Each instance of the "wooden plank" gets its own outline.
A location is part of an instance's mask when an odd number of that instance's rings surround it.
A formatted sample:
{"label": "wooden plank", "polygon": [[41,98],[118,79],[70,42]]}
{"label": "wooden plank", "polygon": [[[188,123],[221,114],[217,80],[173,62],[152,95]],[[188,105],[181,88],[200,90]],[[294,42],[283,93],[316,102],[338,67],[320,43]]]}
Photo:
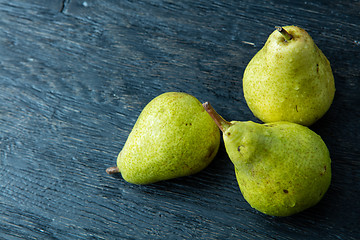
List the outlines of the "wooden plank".
{"label": "wooden plank", "polygon": [[[0,1],[0,227],[0,238],[11,239],[219,239],[358,239],[360,233],[358,228],[360,208],[359,199],[360,156],[359,123],[359,69],[358,60],[360,56],[358,2],[345,1],[319,2],[315,3],[286,1],[271,2],[263,1],[118,1],[16,1]],[[105,172],[106,167],[114,165],[116,157],[143,107],[153,98],[166,91],[185,91],[195,96],[201,101],[209,101],[227,120],[257,120],[248,109],[242,93],[241,76],[251,57],[260,49],[275,25],[295,24],[306,28],[332,64],[337,89],[335,101],[327,115],[311,128],[323,137],[329,148],[333,161],[333,179],[331,187],[323,200],[315,207],[290,218],[277,218],[266,216],[252,209],[243,198],[237,186],[232,165],[227,156],[223,145],[214,161],[207,169],[193,176],[161,182],[147,186],[138,186],[126,183],[120,176],[110,177]]]}

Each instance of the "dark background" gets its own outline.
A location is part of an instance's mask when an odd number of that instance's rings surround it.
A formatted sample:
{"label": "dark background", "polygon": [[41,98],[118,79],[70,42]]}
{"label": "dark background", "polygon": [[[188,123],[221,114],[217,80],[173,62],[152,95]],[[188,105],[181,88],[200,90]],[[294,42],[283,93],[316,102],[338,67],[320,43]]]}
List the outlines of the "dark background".
{"label": "dark background", "polygon": [[[360,239],[360,141],[359,136],[360,104],[360,1],[283,1],[185,0],[114,1],[40,0],[0,1],[0,238],[9,239]],[[311,128],[323,138],[331,153],[333,173],[332,184],[322,201],[314,207],[292,217],[278,218],[264,215],[251,208],[242,197],[235,179],[233,167],[222,144],[218,154],[209,167],[195,175],[144,186],[130,185],[119,176],[108,176],[105,171],[107,167],[115,165],[116,158],[143,107],[153,98],[167,91],[182,91],[193,95],[203,102],[209,100],[219,113],[229,120],[250,120],[258,122],[247,107],[242,90],[242,75],[248,62],[261,48],[276,25],[293,25],[306,29],[331,63],[336,83],[336,96],[328,113]]]}

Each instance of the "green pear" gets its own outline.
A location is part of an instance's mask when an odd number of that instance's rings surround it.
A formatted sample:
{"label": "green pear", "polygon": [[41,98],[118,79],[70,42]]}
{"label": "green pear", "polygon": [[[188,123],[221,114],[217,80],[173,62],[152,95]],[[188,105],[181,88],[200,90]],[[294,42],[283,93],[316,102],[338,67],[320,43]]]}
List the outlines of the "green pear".
{"label": "green pear", "polygon": [[223,133],[224,144],[228,155],[235,167],[236,178],[241,191],[246,201],[254,208],[263,213],[274,216],[289,216],[302,211],[317,204],[322,198],[329,187],[331,180],[331,161],[328,150],[321,137],[306,127],[295,123],[285,122],[277,122],[265,124],[260,124],[249,121],[245,122],[238,121],[226,122],[208,103],[204,103],[204,107],[212,117]]}
{"label": "green pear", "polygon": [[195,97],[185,93],[177,92],[167,92],[155,98],[146,105],[137,120],[123,148],[119,154],[117,160],[117,167],[111,167],[106,170],[109,174],[120,172],[123,178],[130,183],[139,184],[148,184],[160,181],[194,174],[205,168],[214,158],[218,150],[220,142],[220,132],[218,128],[211,118],[204,109],[199,101]]}
{"label": "green pear", "polygon": [[263,47],[251,60],[244,71],[243,80],[243,90],[246,101],[250,109],[256,117],[265,122],[287,121],[296,123],[307,126],[311,125],[323,116],[327,111],[332,103],[335,92],[335,86],[334,79],[329,61],[306,31],[296,26],[279,27],[271,34]]}

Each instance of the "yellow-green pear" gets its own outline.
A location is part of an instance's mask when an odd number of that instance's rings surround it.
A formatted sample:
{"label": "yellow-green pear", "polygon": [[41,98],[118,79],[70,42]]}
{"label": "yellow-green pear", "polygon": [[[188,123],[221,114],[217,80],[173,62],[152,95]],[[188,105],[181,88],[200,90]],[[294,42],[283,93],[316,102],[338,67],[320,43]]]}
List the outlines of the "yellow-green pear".
{"label": "yellow-green pear", "polygon": [[246,101],[250,109],[256,117],[265,122],[287,121],[296,123],[307,126],[311,125],[319,119],[326,113],[333,101],[335,90],[335,86],[334,79],[329,61],[323,53],[317,46],[309,34],[302,28],[295,26],[287,26],[283,27],[278,27],[268,38],[264,46],[251,60],[244,71],[243,80],[243,90]]}
{"label": "yellow-green pear", "polygon": [[137,120],[123,148],[119,154],[117,160],[117,167],[111,167],[106,170],[109,174],[120,172],[123,178],[130,183],[139,184],[148,184],[160,181],[194,174],[205,168],[214,158],[218,150],[220,142],[220,132],[218,128],[211,118],[204,109],[198,99],[186,93],[176,92],[167,92],[155,98],[146,105]]}
{"label": "yellow-green pear", "polygon": [[223,133],[224,144],[228,155],[235,167],[236,178],[241,191],[246,201],[254,208],[263,213],[274,216],[289,216],[300,212],[317,204],[322,198],[329,187],[331,180],[331,161],[328,150],[321,137],[306,127],[295,123],[285,122],[279,122],[264,124],[260,124],[249,121],[245,122],[238,121],[226,122],[208,103],[204,103],[204,107],[212,117]]}

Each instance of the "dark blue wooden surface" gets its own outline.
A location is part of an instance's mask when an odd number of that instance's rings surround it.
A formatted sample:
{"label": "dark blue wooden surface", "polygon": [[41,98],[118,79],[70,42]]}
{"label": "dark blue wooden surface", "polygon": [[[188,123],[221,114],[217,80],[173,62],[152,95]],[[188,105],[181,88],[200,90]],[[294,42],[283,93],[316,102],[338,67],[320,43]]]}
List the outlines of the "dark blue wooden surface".
{"label": "dark blue wooden surface", "polygon": [[[355,1],[224,1],[216,0],[184,1],[130,1],[24,0],[0,1],[0,239],[360,239],[360,141],[359,137],[360,69],[360,1]],[[297,215],[285,218],[277,218],[264,215],[251,208],[243,198],[238,188],[232,165],[222,145],[217,156],[209,167],[196,175],[143,186],[126,183],[121,177],[107,175],[104,169],[115,164],[116,158],[143,107],[153,98],[166,91],[183,91],[193,95],[203,102],[208,101],[228,120],[257,120],[246,106],[242,91],[242,74],[248,62],[263,45],[275,25],[297,25],[306,29],[331,62],[337,89],[334,102],[328,113],[310,128],[322,136],[329,149],[332,158],[333,178],[329,191],[318,205]]]}

